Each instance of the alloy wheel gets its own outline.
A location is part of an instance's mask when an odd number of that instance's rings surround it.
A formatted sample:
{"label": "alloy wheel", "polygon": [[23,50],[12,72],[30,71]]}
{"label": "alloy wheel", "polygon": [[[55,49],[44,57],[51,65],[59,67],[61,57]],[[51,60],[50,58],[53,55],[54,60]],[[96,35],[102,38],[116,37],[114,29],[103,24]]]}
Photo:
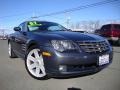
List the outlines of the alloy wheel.
{"label": "alloy wheel", "polygon": [[45,67],[44,68],[44,63],[42,55],[40,51],[40,49],[34,49],[30,51],[27,56],[27,62],[26,60],[27,67],[31,75],[32,74],[34,77],[41,78],[43,77],[46,76]]}

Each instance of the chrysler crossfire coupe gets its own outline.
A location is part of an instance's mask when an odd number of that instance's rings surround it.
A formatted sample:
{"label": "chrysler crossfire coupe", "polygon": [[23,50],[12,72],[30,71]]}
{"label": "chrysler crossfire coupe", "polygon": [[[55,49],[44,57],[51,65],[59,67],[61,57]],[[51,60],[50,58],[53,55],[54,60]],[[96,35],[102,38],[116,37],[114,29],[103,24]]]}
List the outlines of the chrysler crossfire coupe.
{"label": "chrysler crossfire coupe", "polygon": [[93,34],[74,32],[72,32],[72,30],[67,29],[61,25],[53,22],[43,21],[36,21],[32,20],[34,21],[26,21],[22,23],[17,27],[14,28],[14,33],[9,35],[8,42],[8,48],[9,56],[12,58],[19,57],[25,60],[25,66],[27,71],[33,78],[38,79],[45,79],[49,77],[63,77],[84,75],[88,75],[96,73],[107,67],[112,61],[113,54],[112,52],[112,48],[109,43],[105,38]]}

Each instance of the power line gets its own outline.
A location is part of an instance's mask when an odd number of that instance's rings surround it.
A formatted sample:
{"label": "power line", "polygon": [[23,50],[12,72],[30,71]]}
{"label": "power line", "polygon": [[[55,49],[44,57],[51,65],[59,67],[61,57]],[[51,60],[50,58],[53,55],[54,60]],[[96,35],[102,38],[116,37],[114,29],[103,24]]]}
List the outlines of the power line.
{"label": "power line", "polygon": [[[69,9],[57,12],[50,13],[42,15],[36,16],[34,17],[37,18],[42,17],[51,16],[55,15],[62,14],[70,12],[74,12],[80,10],[89,8],[103,5],[107,4],[118,1],[120,0],[106,0],[104,1],[103,1],[95,3],[82,6],[81,6],[74,8]],[[28,12],[19,14],[4,16],[0,17],[1,18],[6,18],[11,17],[20,16],[28,14]],[[31,13],[30,11],[29,13]]]}
{"label": "power line", "polygon": [[33,13],[31,12],[27,12],[18,14],[11,15],[1,16],[0,18],[6,18],[10,17],[21,16],[25,15],[29,13]]}
{"label": "power line", "polygon": [[76,8],[73,8],[61,11],[47,14],[41,15],[37,17],[40,17],[52,16],[55,15],[62,14],[70,12],[72,12],[84,9],[93,7],[100,6],[106,4],[107,4],[118,1],[120,0],[104,0],[106,1],[96,2],[98,3],[89,4],[84,6],[80,6]]}

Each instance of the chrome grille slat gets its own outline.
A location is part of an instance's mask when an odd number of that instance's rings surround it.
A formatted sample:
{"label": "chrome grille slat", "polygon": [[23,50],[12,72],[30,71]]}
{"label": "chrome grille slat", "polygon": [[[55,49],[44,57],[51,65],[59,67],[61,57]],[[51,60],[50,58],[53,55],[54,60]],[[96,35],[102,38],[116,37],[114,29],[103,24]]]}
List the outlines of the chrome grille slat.
{"label": "chrome grille slat", "polygon": [[108,44],[104,41],[96,41],[98,42],[92,41],[85,41],[79,42],[80,41],[77,42],[82,49],[83,50],[88,53],[95,53],[99,52],[99,53],[107,51],[109,48]]}

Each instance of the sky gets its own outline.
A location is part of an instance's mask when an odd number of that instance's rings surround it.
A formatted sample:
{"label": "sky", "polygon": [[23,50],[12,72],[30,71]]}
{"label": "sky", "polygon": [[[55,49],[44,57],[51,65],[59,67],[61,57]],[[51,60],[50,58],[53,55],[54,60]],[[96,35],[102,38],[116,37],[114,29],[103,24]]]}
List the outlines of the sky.
{"label": "sky", "polygon": [[[0,0],[0,29],[11,29],[16,26],[23,22],[23,21],[30,20],[31,20],[31,17],[36,15],[37,16],[38,16],[55,12],[66,10],[71,8],[75,8],[79,6],[82,6],[90,4],[95,3],[102,1],[106,1],[104,0]],[[86,21],[93,20],[120,20],[120,0],[118,0],[118,1],[103,5],[94,7],[88,8],[73,12],[61,14],[60,15],[56,15],[47,17],[40,17],[39,20],[44,20],[56,22],[64,25],[68,17],[69,17],[71,22]]]}

